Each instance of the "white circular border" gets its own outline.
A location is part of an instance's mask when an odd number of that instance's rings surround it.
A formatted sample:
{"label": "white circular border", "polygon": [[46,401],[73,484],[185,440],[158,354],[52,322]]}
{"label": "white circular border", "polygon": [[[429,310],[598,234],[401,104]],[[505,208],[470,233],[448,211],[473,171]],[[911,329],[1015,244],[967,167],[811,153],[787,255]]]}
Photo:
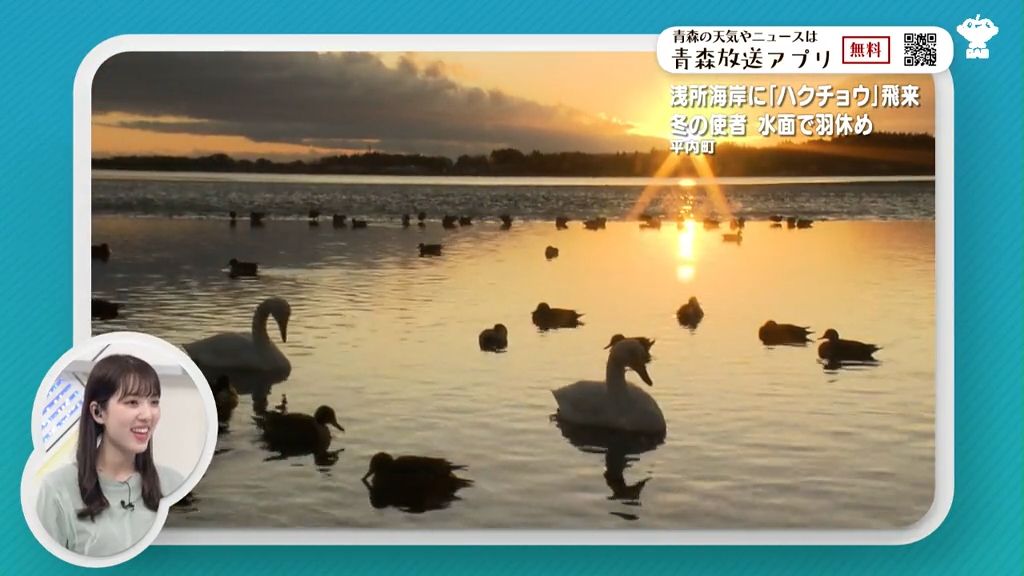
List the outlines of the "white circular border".
{"label": "white circular border", "polygon": [[[210,386],[198,367],[182,350],[163,340],[150,335],[134,332],[115,332],[101,335],[79,342],[61,356],[50,368],[37,391],[32,414],[32,434],[33,450],[23,471],[21,485],[21,502],[25,520],[36,539],[53,555],[68,563],[82,567],[99,568],[117,565],[132,559],[144,550],[155,540],[165,523],[169,508],[192,490],[208,469],[216,446],[218,428],[215,403]],[[124,344],[154,349],[180,365],[195,385],[204,405],[207,428],[206,440],[199,459],[194,468],[177,489],[161,499],[154,524],[142,538],[128,549],[110,556],[92,557],[73,552],[58,544],[43,527],[36,513],[35,501],[28,501],[35,490],[29,488],[44,461],[46,454],[39,429],[40,410],[46,399],[45,390],[73,360],[79,359],[83,349],[97,344]]]}

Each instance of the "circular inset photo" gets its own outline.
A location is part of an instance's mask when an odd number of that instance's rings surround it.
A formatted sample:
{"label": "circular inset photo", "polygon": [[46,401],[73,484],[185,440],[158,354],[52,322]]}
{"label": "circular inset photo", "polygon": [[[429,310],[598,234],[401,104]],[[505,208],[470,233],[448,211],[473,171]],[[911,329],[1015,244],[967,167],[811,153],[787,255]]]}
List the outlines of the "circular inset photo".
{"label": "circular inset photo", "polygon": [[212,458],[217,436],[217,415],[212,392],[201,372],[183,351],[158,338],[139,333],[119,332],[95,337],[72,348],[51,367],[37,392],[32,419],[33,450],[22,476],[22,507],[32,533],[48,550],[65,561],[81,566],[100,567],[122,563],[138,554],[155,539],[165,521],[169,507],[188,494],[204,474]]}

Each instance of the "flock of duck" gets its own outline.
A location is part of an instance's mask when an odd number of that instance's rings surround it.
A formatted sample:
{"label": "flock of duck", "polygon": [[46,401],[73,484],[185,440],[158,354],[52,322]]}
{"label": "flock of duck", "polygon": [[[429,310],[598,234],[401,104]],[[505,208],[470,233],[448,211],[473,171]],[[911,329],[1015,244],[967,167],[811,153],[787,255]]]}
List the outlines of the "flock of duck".
{"label": "flock of duck", "polygon": [[[656,400],[643,388],[626,380],[626,370],[633,370],[649,388],[654,383],[647,369],[655,340],[640,336],[626,337],[618,333],[609,340],[604,380],[582,380],[552,391],[557,407],[556,417],[566,424],[639,436],[660,444],[667,432],[665,418]],[[250,331],[222,333],[183,345],[185,350],[211,383],[220,422],[227,423],[238,402],[238,387],[254,381],[269,384],[286,380],[291,374],[291,363],[269,337],[267,325],[272,317],[277,324],[282,342],[287,342],[287,330],[292,308],[284,298],[274,297],[263,300],[255,310]],[[442,458],[409,455],[396,457],[381,451],[373,456],[362,481],[369,490],[371,503],[375,507],[393,506],[407,511],[420,512],[445,506],[459,489],[472,485],[472,481],[455,474],[464,467]],[[332,427],[341,433],[345,431],[331,406],[321,406],[311,415],[287,411],[287,398],[271,410],[254,392],[253,422],[269,449],[283,457],[311,453],[318,464],[332,464],[341,450],[331,451]],[[879,346],[840,338],[837,331],[829,328],[819,340],[818,355],[827,368],[835,369],[846,363],[872,363]],[[810,327],[767,320],[758,330],[758,338],[766,346],[791,345],[803,346],[812,341]],[[542,301],[531,314],[533,324],[541,331],[580,327],[583,314],[571,309],[555,308]],[[486,352],[505,352],[509,345],[507,326],[499,323],[478,333],[479,349]],[[680,325],[695,331],[706,314],[695,296],[675,311]],[[258,276],[258,264],[231,259],[228,264],[230,277]],[[441,244],[419,244],[420,256],[440,256]],[[108,244],[93,246],[93,257],[106,262],[111,254]],[[738,241],[742,238],[743,218],[730,223],[738,232],[724,241]],[[604,219],[585,220],[584,227],[591,230],[604,228]],[[661,227],[659,218],[642,218],[641,228]],[[442,224],[447,227],[461,221],[470,226],[472,220],[446,216]],[[103,303],[93,299],[93,318],[102,318]],[[809,221],[791,220],[790,228],[809,228]],[[261,225],[263,216],[253,212],[249,219],[254,226]],[[549,246],[544,255],[549,259],[558,256],[557,248]],[[564,229],[569,219],[562,217],[555,221],[557,229]],[[345,216],[334,215],[335,226],[344,225]],[[502,215],[503,229],[511,226],[511,217]],[[410,216],[403,215],[403,225],[410,225]],[[705,220],[705,227],[717,226],[717,222]],[[418,220],[421,227],[426,216],[420,212]],[[620,469],[614,483],[617,487],[622,474]]]}

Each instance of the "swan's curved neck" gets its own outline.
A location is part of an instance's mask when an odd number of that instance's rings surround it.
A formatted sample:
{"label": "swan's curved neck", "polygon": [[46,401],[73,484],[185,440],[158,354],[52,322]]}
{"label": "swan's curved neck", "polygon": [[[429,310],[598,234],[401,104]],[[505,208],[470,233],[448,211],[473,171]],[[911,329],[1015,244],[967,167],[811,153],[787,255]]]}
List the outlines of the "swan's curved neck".
{"label": "swan's curved neck", "polygon": [[621,365],[613,359],[609,359],[606,368],[606,382],[609,387],[626,387],[625,372],[625,367]]}
{"label": "swan's curved neck", "polygon": [[257,308],[254,315],[252,325],[252,330],[253,342],[261,344],[270,344],[270,339],[267,330],[267,322],[270,315],[270,310],[268,306],[262,305]]}

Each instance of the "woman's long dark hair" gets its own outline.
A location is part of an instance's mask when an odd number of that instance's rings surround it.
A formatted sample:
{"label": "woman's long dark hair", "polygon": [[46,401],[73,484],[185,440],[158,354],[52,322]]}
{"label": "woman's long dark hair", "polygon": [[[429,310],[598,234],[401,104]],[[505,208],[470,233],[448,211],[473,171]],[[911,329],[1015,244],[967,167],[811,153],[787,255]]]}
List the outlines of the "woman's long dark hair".
{"label": "woman's long dark hair", "polygon": [[[86,383],[79,426],[79,434],[76,459],[79,490],[85,507],[77,512],[77,518],[93,520],[110,505],[100,486],[97,468],[99,439],[104,427],[95,420],[90,407],[94,401],[105,410],[110,400],[116,395],[115,401],[126,396],[159,397],[161,392],[159,379],[154,369],[144,361],[131,355],[110,355],[98,361],[92,370]],[[152,437],[147,449],[134,457],[135,470],[140,474],[142,482],[142,500],[147,508],[156,512],[162,495],[158,473],[153,458]]]}

